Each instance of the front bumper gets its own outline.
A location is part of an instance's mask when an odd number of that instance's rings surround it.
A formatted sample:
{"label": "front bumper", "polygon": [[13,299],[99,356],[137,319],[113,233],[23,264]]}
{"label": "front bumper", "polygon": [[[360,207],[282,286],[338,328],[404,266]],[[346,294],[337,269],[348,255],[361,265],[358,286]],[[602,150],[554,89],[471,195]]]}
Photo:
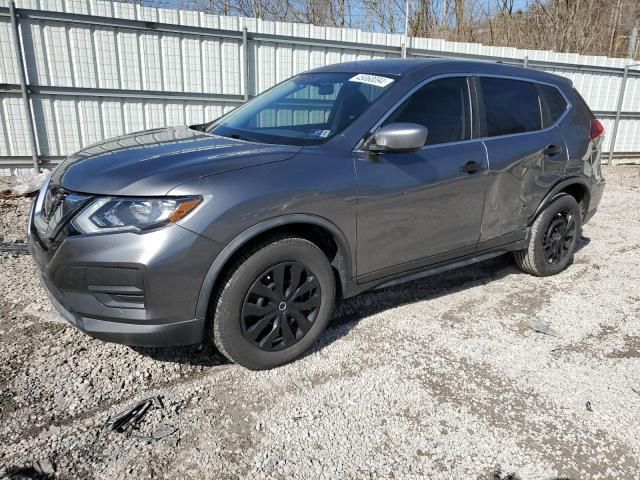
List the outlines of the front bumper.
{"label": "front bumper", "polygon": [[105,341],[129,345],[155,347],[196,344],[202,342],[202,334],[204,327],[204,319],[195,319],[164,324],[123,323],[82,316],[70,310],[61,303],[56,296],[55,290],[41,274],[41,283],[50,301],[63,318],[82,331],[94,338]]}
{"label": "front bumper", "polygon": [[33,227],[29,230],[29,248],[41,274],[42,284],[53,305],[67,321],[91,336],[100,340],[139,346],[169,346],[202,343],[205,323],[205,318],[196,318],[197,299],[208,269],[220,250],[215,242],[176,225],[141,234],[130,232],[96,235],[73,235],[66,238],[53,250],[46,250]]}

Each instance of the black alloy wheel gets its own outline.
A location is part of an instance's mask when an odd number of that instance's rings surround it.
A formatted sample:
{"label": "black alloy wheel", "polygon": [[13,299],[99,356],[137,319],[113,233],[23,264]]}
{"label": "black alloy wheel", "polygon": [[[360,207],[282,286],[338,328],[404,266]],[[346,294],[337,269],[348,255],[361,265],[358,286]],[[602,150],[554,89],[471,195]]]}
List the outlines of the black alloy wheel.
{"label": "black alloy wheel", "polygon": [[574,197],[563,192],[557,196],[543,208],[534,221],[530,228],[530,238],[528,247],[514,252],[514,257],[518,266],[524,271],[533,275],[540,276],[554,275],[562,271],[572,263],[577,246],[581,231],[581,208]]}
{"label": "black alloy wheel", "polygon": [[317,317],[321,303],[321,288],[318,279],[309,268],[300,262],[291,261],[277,264],[263,272],[250,287],[242,306],[241,319],[242,332],[245,338],[262,350],[270,352],[282,350],[290,347],[298,342],[309,332]]}
{"label": "black alloy wheel", "polygon": [[544,258],[548,264],[556,265],[563,261],[569,253],[577,232],[577,226],[572,211],[568,209],[562,209],[556,213],[550,222],[543,238]]}
{"label": "black alloy wheel", "polygon": [[336,277],[326,254],[314,243],[308,239],[284,235],[266,238],[245,251],[230,267],[221,282],[221,287],[214,300],[214,310],[211,324],[213,339],[218,350],[234,362],[254,370],[262,370],[277,367],[298,358],[308,351],[319,338],[330,320],[336,296]]}

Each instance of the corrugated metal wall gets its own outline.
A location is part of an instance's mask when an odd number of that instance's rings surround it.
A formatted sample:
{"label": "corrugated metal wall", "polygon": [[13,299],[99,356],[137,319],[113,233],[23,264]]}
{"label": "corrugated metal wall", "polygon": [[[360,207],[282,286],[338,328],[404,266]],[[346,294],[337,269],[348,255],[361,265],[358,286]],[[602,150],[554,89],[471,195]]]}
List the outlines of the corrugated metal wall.
{"label": "corrugated metal wall", "polygon": [[[246,95],[254,95],[299,72],[322,65],[359,59],[400,57],[402,36],[342,29],[210,15],[196,12],[165,9],[98,0],[17,0],[20,32],[37,138],[38,154],[45,160],[56,160],[85,146],[116,135],[160,126],[203,122],[217,117],[242,102]],[[625,60],[601,57],[496,47],[432,39],[414,38],[409,41],[407,56],[449,56],[499,60],[522,65],[526,56],[529,67],[542,69],[570,78],[611,133]],[[0,166],[10,163],[28,166],[31,153],[26,118],[19,89],[19,81],[9,15],[6,0],[1,0],[0,7],[0,85],[0,130]],[[615,152],[640,152],[640,77],[634,71],[627,81],[623,112]],[[243,42],[243,28],[248,29],[247,37]]]}

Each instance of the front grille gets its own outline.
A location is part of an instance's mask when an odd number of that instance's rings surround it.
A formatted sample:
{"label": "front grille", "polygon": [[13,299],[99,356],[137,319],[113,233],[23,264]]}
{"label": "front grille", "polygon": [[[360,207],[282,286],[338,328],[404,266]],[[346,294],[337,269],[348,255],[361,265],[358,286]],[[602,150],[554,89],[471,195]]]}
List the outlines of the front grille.
{"label": "front grille", "polygon": [[66,234],[68,225],[70,221],[80,209],[84,207],[91,198],[88,196],[71,192],[54,183],[48,183],[46,191],[41,192],[42,198],[38,198],[34,212],[33,226],[36,231],[37,237],[47,249],[59,244]]}

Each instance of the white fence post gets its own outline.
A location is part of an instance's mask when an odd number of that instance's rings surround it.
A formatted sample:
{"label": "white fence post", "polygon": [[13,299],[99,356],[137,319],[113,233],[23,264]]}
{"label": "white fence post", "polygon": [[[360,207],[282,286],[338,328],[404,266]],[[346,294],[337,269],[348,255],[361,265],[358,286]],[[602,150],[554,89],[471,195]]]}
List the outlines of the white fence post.
{"label": "white fence post", "polygon": [[249,86],[250,82],[249,69],[249,60],[248,31],[246,26],[243,26],[242,35],[243,61],[244,70],[243,81],[244,79],[243,91],[244,101],[247,101],[249,98]]}
{"label": "white fence post", "polygon": [[28,91],[23,58],[22,53],[22,42],[20,36],[18,21],[14,0],[9,1],[9,7],[11,23],[11,28],[13,33],[15,53],[19,78],[20,82],[20,87],[24,112],[26,119],[28,134],[30,139],[31,155],[35,173],[39,173],[40,169],[35,131],[33,123],[34,120],[32,114]]}

